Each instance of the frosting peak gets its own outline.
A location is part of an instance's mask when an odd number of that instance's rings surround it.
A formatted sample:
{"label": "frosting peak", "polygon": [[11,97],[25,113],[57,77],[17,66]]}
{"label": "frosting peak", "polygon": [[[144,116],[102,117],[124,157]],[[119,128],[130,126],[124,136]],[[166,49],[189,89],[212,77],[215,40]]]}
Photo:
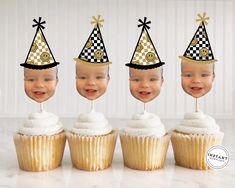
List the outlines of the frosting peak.
{"label": "frosting peak", "polygon": [[124,132],[125,132],[131,135],[140,136],[153,136],[160,137],[164,135],[165,135],[166,132],[164,126],[161,121],[159,117],[152,113],[149,113],[145,111],[145,112],[139,114],[135,114],[133,115],[131,120],[128,123],[128,125],[125,129],[124,127]]}
{"label": "frosting peak", "polygon": [[43,111],[41,112],[36,112],[29,115],[28,119],[24,122],[23,126],[19,129],[19,133],[29,135],[51,135],[56,134],[62,131],[62,125],[58,117],[54,114],[49,112]]}
{"label": "frosting peak", "polygon": [[184,118],[176,128],[176,130],[184,133],[193,134],[193,133],[198,134],[212,134],[218,132],[220,128],[219,127],[216,123],[215,119],[214,119],[210,116],[207,115],[200,111],[199,112],[187,113],[184,116]]}
{"label": "frosting peak", "polygon": [[112,131],[112,127],[109,125],[107,120],[103,114],[98,112],[92,111],[92,112],[80,114],[77,120],[77,121],[72,129],[72,133],[73,132],[80,135],[104,135],[109,133]]}

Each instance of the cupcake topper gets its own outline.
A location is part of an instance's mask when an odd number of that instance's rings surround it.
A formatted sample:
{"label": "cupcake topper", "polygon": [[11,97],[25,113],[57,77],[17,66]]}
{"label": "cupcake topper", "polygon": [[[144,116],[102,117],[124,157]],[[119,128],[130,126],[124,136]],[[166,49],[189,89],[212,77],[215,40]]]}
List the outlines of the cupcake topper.
{"label": "cupcake topper", "polygon": [[[185,92],[195,98],[195,111],[198,112],[198,102],[197,98],[204,96],[207,93],[211,90],[212,84],[214,77],[214,66],[213,64],[217,61],[214,57],[205,25],[209,24],[208,23],[209,18],[205,13],[201,14],[197,14],[198,19],[197,17],[196,21],[200,23],[186,50],[185,51],[183,56],[178,56],[181,60],[181,72],[186,74],[182,76],[182,86]],[[207,78],[203,80],[199,77],[197,78],[193,76],[191,77],[190,75],[190,82],[187,82],[187,72],[193,75],[198,73],[198,74],[202,75],[202,70],[205,71],[205,70],[209,72]],[[204,82],[204,80],[208,81],[207,87],[206,87],[202,90],[196,90],[201,88],[201,86],[200,82]],[[191,87],[196,89],[189,89],[189,83],[192,83]],[[184,66],[186,67],[184,70]]]}
{"label": "cupcake topper", "polygon": [[[40,111],[43,111],[43,106],[42,102],[43,102],[49,99],[54,93],[55,88],[57,84],[58,79],[57,78],[57,71],[55,67],[59,64],[55,59],[50,48],[48,43],[44,35],[43,30],[44,28],[45,30],[44,24],[47,22],[43,21],[41,17],[40,16],[38,20],[34,19],[33,21],[34,23],[32,26],[33,28],[36,27],[36,31],[25,61],[24,63],[20,64],[20,66],[24,67],[25,85],[24,83],[25,91],[26,95],[36,102],[40,103]],[[48,86],[49,88],[50,86],[50,92],[45,92],[43,88],[49,82],[44,82],[46,78],[47,78],[49,74],[52,75],[53,78]],[[36,85],[34,83],[33,87],[29,86],[32,77],[33,77],[33,79],[39,81],[41,85],[40,88]],[[42,77],[42,80],[37,78]]]}
{"label": "cupcake topper", "polygon": [[[124,64],[129,67],[130,85],[130,89],[132,96],[144,103],[151,101],[159,95],[161,86],[163,81],[162,76],[162,68],[158,68],[165,64],[165,63],[161,61],[159,56],[155,48],[148,31],[150,28],[149,23],[150,25],[151,21],[147,21],[147,16],[143,20],[139,19],[138,27],[142,27],[140,35],[138,41],[131,59],[130,63]],[[149,88],[148,88],[151,83],[154,88],[151,92]],[[150,81],[154,77],[158,78],[154,82]],[[141,81],[137,83],[136,78]],[[145,109],[145,103],[144,105],[144,111]]]}

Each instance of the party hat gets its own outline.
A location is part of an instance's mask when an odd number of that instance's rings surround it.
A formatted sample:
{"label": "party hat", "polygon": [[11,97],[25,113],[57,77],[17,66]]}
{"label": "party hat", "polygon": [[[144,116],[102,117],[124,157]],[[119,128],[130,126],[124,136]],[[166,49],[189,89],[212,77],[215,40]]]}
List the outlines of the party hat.
{"label": "party hat", "polygon": [[203,15],[199,14],[198,15],[199,18],[195,20],[200,22],[200,24],[186,50],[183,56],[179,56],[181,59],[186,61],[187,62],[198,63],[205,64],[210,63],[214,63],[217,61],[214,57],[212,50],[206,30],[205,25],[206,24],[207,26],[209,18],[209,17],[206,16],[206,13],[203,13]]}
{"label": "party hat", "polygon": [[37,27],[35,35],[29,51],[25,61],[25,63],[19,64],[22,66],[26,68],[33,69],[45,69],[53,67],[59,64],[59,62],[56,62],[54,57],[48,44],[42,30],[42,29],[46,28],[42,25],[46,23],[45,21],[41,21],[42,18],[40,16],[38,22],[36,19],[32,20],[36,23],[32,26],[35,27]]}
{"label": "party hat", "polygon": [[161,62],[160,58],[157,52],[149,34],[147,30],[151,28],[147,25],[151,23],[151,21],[146,21],[147,19],[145,16],[143,22],[140,18],[139,20],[140,24],[139,23],[138,27],[142,27],[142,31],[141,33],[134,52],[132,57],[130,63],[129,63],[125,65],[132,68],[141,69],[149,69],[156,68],[166,63],[162,62]]}
{"label": "party hat", "polygon": [[103,39],[101,34],[100,27],[102,27],[102,22],[104,22],[104,21],[99,14],[97,17],[94,16],[93,15],[91,24],[94,24],[94,28],[91,33],[81,52],[78,57],[79,58],[74,58],[74,59],[76,62],[87,63],[91,65],[107,65],[112,63],[109,61],[108,57],[104,43]]}

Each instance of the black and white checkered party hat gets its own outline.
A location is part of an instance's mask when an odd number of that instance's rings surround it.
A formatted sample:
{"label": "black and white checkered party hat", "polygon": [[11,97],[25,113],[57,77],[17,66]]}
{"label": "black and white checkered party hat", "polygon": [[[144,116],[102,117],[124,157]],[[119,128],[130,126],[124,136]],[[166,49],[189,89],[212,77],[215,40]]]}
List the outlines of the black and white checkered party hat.
{"label": "black and white checkered party hat", "polygon": [[35,24],[32,26],[35,27],[37,26],[36,33],[35,35],[29,51],[25,61],[25,63],[19,64],[22,66],[26,68],[33,69],[45,69],[53,67],[59,64],[59,62],[56,62],[54,57],[49,46],[43,33],[42,29],[46,28],[42,25],[46,23],[47,22],[43,21],[41,23],[41,18],[40,16],[38,21],[34,19]]}
{"label": "black and white checkered party hat", "polygon": [[91,24],[95,24],[94,28],[91,33],[80,54],[78,57],[73,59],[77,62],[86,63],[88,63],[92,65],[106,65],[111,64],[111,63],[108,58],[108,57],[103,40],[100,30],[100,27],[102,27],[102,24],[100,23],[104,22],[104,21],[99,14],[97,17],[94,16],[93,15]]}
{"label": "black and white checkered party hat", "polygon": [[142,31],[141,33],[134,52],[132,57],[130,63],[127,63],[126,66],[137,69],[150,69],[159,67],[166,63],[163,62],[162,63],[154,46],[150,36],[147,29],[149,29],[151,28],[147,25],[151,23],[151,21],[146,21],[147,19],[145,16],[143,22],[140,18],[139,20],[140,24],[139,23],[138,27],[142,27]]}
{"label": "black and white checkered party hat", "polygon": [[187,48],[183,56],[179,56],[182,60],[186,60],[186,62],[199,63],[203,64],[214,63],[217,61],[214,57],[212,50],[206,30],[205,25],[206,24],[207,26],[207,20],[209,20],[209,17],[206,16],[206,13],[203,13],[203,15],[198,14],[198,19],[195,20],[200,22],[200,24],[190,43]]}

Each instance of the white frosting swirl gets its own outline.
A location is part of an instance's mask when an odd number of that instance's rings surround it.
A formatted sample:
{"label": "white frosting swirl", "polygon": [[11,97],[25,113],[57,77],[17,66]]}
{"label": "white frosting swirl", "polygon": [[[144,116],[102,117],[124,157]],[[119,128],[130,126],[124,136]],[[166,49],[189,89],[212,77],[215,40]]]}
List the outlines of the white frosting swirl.
{"label": "white frosting swirl", "polygon": [[49,112],[41,111],[43,112],[37,112],[30,114],[28,118],[24,123],[22,127],[20,127],[19,132],[19,133],[27,135],[51,135],[56,134],[62,131],[63,130],[61,122],[60,122],[58,117],[54,114]]}
{"label": "white frosting swirl", "polygon": [[145,112],[144,113],[138,114],[134,114],[132,118],[128,123],[128,126],[124,128],[123,132],[124,132],[130,135],[137,136],[153,136],[160,137],[164,135],[165,135],[166,132],[164,126],[159,117],[154,114]]}
{"label": "white frosting swirl", "polygon": [[87,135],[91,136],[98,135],[104,135],[109,133],[112,131],[112,127],[109,125],[107,120],[102,113],[92,111],[92,112],[80,114],[77,120],[77,121],[72,129],[72,133],[73,132],[80,135]]}
{"label": "white frosting swirl", "polygon": [[176,128],[177,131],[190,134],[213,134],[219,132],[220,128],[219,127],[216,123],[215,119],[207,115],[202,112],[194,112],[192,113],[186,113],[184,116],[184,118]]}

